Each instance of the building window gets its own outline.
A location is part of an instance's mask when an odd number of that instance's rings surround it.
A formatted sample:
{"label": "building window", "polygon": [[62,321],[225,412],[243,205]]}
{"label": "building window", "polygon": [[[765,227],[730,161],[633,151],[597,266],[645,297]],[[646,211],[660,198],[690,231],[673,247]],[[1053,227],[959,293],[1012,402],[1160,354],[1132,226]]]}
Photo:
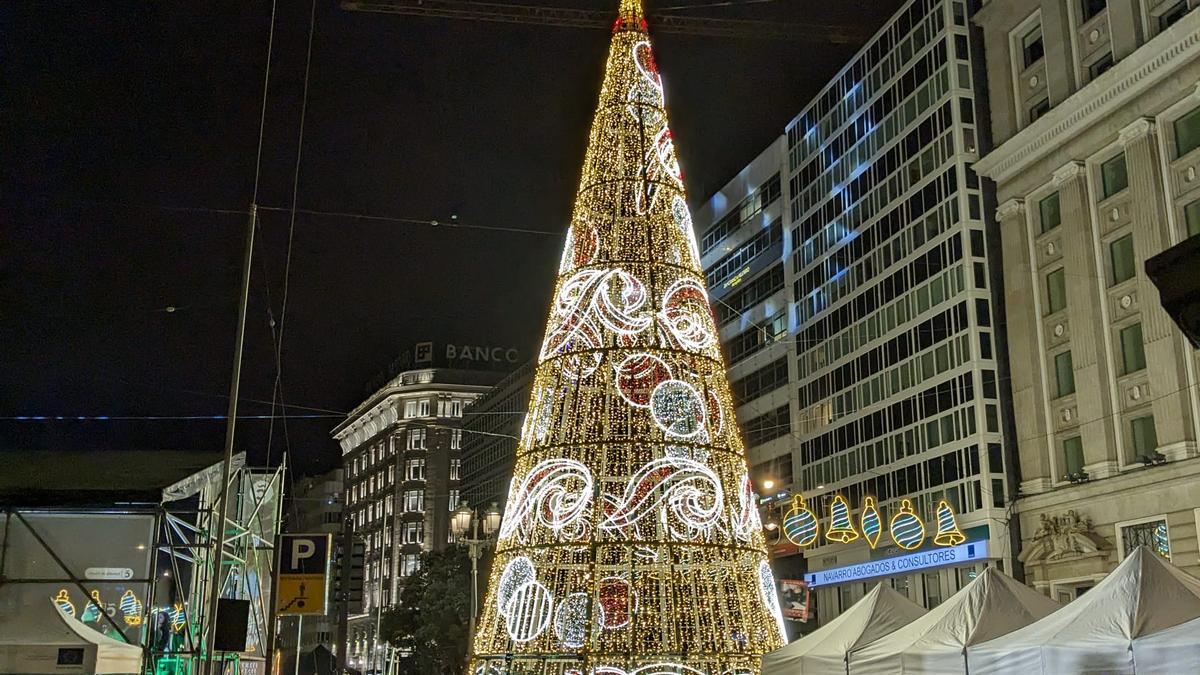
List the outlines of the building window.
{"label": "building window", "polygon": [[1041,27],[1040,25],[1035,27],[1023,36],[1021,41],[1022,47],[1022,59],[1023,67],[1027,68],[1031,66],[1042,59],[1044,55],[1044,46]]}
{"label": "building window", "polygon": [[1070,351],[1055,355],[1054,359],[1057,387],[1057,397],[1062,397],[1075,393],[1075,384],[1073,370],[1073,359]]}
{"label": "building window", "polygon": [[1136,273],[1135,259],[1132,233],[1113,242],[1110,246],[1110,256],[1112,269],[1113,285],[1118,284],[1134,277]]}
{"label": "building window", "polygon": [[1063,440],[1064,466],[1067,476],[1077,474],[1083,470],[1084,459],[1082,443],[1082,438],[1077,436]]}
{"label": "building window", "polygon": [[462,459],[454,458],[450,459],[449,476],[449,480],[460,480],[461,466]]}
{"label": "building window", "polygon": [[937,572],[923,574],[924,581],[925,605],[927,609],[931,609],[939,605],[942,601],[942,595],[940,585],[939,573]]}
{"label": "building window", "polygon": [[1081,0],[1081,19],[1084,23],[1106,9],[1106,0]]}
{"label": "building window", "polygon": [[402,543],[407,544],[419,544],[424,542],[424,524],[420,522],[409,522],[404,524]]}
{"label": "building window", "polygon": [[394,483],[395,467],[394,465],[389,465],[387,469],[387,483],[389,486]]}
{"label": "building window", "polygon": [[417,428],[415,429],[410,429],[408,433],[408,450],[418,450],[426,448],[426,430],[422,428]]}
{"label": "building window", "polygon": [[1094,80],[1111,68],[1114,64],[1112,53],[1107,53],[1089,66],[1089,79]]}
{"label": "building window", "polygon": [[425,459],[408,459],[405,464],[405,479],[410,481],[417,480],[425,480]]}
{"label": "building window", "polygon": [[1181,157],[1200,146],[1200,106],[1175,121],[1174,129],[1177,157]]}
{"label": "building window", "polygon": [[1065,308],[1067,303],[1065,284],[1065,272],[1064,268],[1060,268],[1047,275],[1046,280],[1048,311],[1051,315]]}
{"label": "building window", "polygon": [[449,497],[448,502],[450,511],[457,509],[461,501],[461,494],[459,489],[455,488],[449,490]]}
{"label": "building window", "polygon": [[1108,198],[1125,189],[1128,185],[1127,167],[1124,153],[1121,153],[1101,164],[1102,185],[1104,198]]}
{"label": "building window", "polygon": [[401,556],[399,575],[403,577],[407,577],[416,573],[420,568],[420,561],[419,554],[405,554]]}
{"label": "building window", "polygon": [[385,498],[385,511],[387,516],[391,516],[393,514],[394,500],[393,495],[388,494]]}
{"label": "building window", "polygon": [[1120,526],[1123,556],[1131,553],[1139,546],[1144,546],[1166,559],[1170,559],[1170,550],[1169,533],[1166,520],[1160,517],[1149,521],[1127,525]]}
{"label": "building window", "polygon": [[455,417],[462,417],[463,405],[462,400],[455,399],[451,401],[450,406],[450,416]]}
{"label": "building window", "polygon": [[1123,364],[1122,374],[1128,374],[1143,370],[1146,366],[1141,324],[1137,323],[1120,330],[1120,340]]}
{"label": "building window", "polygon": [[1151,414],[1131,420],[1130,424],[1133,448],[1135,458],[1149,457],[1155,453],[1158,445],[1154,420]]}
{"label": "building window", "polygon": [[428,417],[430,414],[430,401],[427,399],[423,399],[418,402],[418,412],[419,416],[424,417]]}
{"label": "building window", "polygon": [[411,513],[424,511],[424,491],[420,490],[411,490],[405,492],[404,497],[405,507],[405,511]]}
{"label": "building window", "polygon": [[1039,210],[1041,222],[1041,231],[1045,233],[1059,226],[1061,222],[1061,215],[1060,208],[1059,193],[1055,192],[1039,201]]}
{"label": "building window", "polygon": [[1181,0],[1158,15],[1159,31],[1165,30],[1175,23],[1184,16],[1186,15],[1189,10],[1186,0]]}
{"label": "building window", "polygon": [[452,429],[450,437],[450,450],[457,450],[461,449],[462,429]]}
{"label": "building window", "polygon": [[1041,99],[1030,107],[1029,112],[1029,122],[1031,123],[1039,119],[1047,113],[1050,109],[1050,104],[1048,99]]}
{"label": "building window", "polygon": [[411,400],[405,402],[404,413],[404,418],[411,418],[417,416],[417,402]]}
{"label": "building window", "polygon": [[1200,199],[1187,204],[1184,208],[1184,217],[1186,228],[1186,236],[1191,237],[1200,234]]}

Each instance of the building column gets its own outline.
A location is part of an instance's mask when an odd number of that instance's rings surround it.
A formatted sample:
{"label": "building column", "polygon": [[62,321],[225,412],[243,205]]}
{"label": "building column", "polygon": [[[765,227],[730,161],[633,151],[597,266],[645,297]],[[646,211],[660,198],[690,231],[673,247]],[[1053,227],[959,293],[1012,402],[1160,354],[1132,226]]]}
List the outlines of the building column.
{"label": "building column", "polygon": [[1133,53],[1145,40],[1145,28],[1142,21],[1140,6],[1140,0],[1107,0],[1108,21],[1113,59],[1114,62],[1119,61]]}
{"label": "building column", "polygon": [[1032,285],[1033,272],[1030,259],[1030,234],[1023,200],[1009,199],[997,207],[996,218],[1001,234],[1008,344],[1014,417],[1017,422],[1018,448],[1022,494],[1029,495],[1049,490],[1054,480],[1048,454],[1053,444],[1053,438],[1047,435],[1044,393],[1041,377],[1041,350],[1037,338],[1040,322],[1032,299],[1038,291]]}
{"label": "building column", "polygon": [[1059,193],[1070,343],[1075,380],[1076,420],[1083,420],[1078,428],[1084,450],[1084,469],[1093,479],[1114,475],[1118,470],[1117,444],[1112,419],[1114,412],[1111,393],[1113,373],[1101,337],[1107,329],[1102,311],[1104,270],[1098,268],[1095,253],[1096,233],[1092,223],[1087,175],[1082,163],[1072,161],[1054,172],[1053,181]]}
{"label": "building column", "polygon": [[1192,399],[1193,393],[1186,371],[1186,363],[1189,353],[1174,322],[1163,308],[1157,288],[1146,275],[1144,265],[1146,259],[1170,247],[1171,238],[1161,186],[1165,178],[1155,137],[1156,129],[1154,122],[1142,117],[1126,127],[1119,133],[1126,159],[1132,205],[1132,225],[1137,266],[1138,292],[1149,386],[1159,447],[1174,460],[1196,455]]}
{"label": "building column", "polygon": [[1041,0],[1041,18],[1048,90],[1052,106],[1057,105],[1073,94],[1077,88],[1074,66],[1074,60],[1071,50],[1071,29],[1068,14],[1070,10],[1069,5],[1061,0]]}

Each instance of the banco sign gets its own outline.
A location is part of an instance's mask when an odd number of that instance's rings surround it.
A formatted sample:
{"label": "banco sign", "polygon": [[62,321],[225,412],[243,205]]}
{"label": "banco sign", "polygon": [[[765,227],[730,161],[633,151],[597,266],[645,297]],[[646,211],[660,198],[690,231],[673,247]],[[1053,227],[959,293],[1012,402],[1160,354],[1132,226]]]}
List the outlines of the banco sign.
{"label": "banco sign", "polygon": [[[472,362],[519,363],[519,353],[516,348],[508,347],[494,347],[464,344],[463,345],[445,344],[445,358],[447,362],[460,362],[467,361]],[[432,343],[418,343],[415,350],[417,363],[432,361]]]}

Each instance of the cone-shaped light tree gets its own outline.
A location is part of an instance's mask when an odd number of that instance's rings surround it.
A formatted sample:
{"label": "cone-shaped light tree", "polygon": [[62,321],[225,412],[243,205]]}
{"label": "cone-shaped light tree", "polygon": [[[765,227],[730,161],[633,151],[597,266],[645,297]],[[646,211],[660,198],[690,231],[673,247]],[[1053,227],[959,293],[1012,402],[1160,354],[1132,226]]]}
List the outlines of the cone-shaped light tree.
{"label": "cone-shaped light tree", "polygon": [[481,675],[526,673],[568,675],[757,674],[761,655],[784,644],[783,624],[729,389],[664,104],[663,89],[650,44],[640,0],[621,0],[571,223],[565,245],[490,578],[473,647],[471,670]]}

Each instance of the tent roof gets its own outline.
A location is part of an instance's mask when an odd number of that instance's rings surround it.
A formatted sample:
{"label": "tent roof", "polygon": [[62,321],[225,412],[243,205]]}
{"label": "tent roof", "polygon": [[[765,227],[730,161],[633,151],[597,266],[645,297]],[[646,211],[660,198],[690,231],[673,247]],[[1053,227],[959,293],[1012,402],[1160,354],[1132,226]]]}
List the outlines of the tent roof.
{"label": "tent roof", "polygon": [[807,659],[842,663],[847,652],[876,640],[906,625],[924,614],[925,610],[881,582],[850,608],[818,630],[764,657],[763,662],[763,674],[803,672],[802,662]]}
{"label": "tent roof", "polygon": [[896,631],[853,652],[851,656],[852,664],[879,659],[899,658],[901,654],[934,653],[949,653],[959,658],[964,647],[998,637],[1036,621],[1054,612],[1061,605],[994,568],[987,568],[969,584],[944,602],[909,624],[902,630]]}
{"label": "tent roof", "polygon": [[1117,643],[1127,650],[1130,641],[1200,617],[1200,581],[1178,569],[1145,547],[1138,547],[1118,567],[1087,593],[1056,612],[1030,625],[971,649],[972,654],[988,652],[1005,653],[1015,649],[1057,645],[1069,645],[1081,648]]}

